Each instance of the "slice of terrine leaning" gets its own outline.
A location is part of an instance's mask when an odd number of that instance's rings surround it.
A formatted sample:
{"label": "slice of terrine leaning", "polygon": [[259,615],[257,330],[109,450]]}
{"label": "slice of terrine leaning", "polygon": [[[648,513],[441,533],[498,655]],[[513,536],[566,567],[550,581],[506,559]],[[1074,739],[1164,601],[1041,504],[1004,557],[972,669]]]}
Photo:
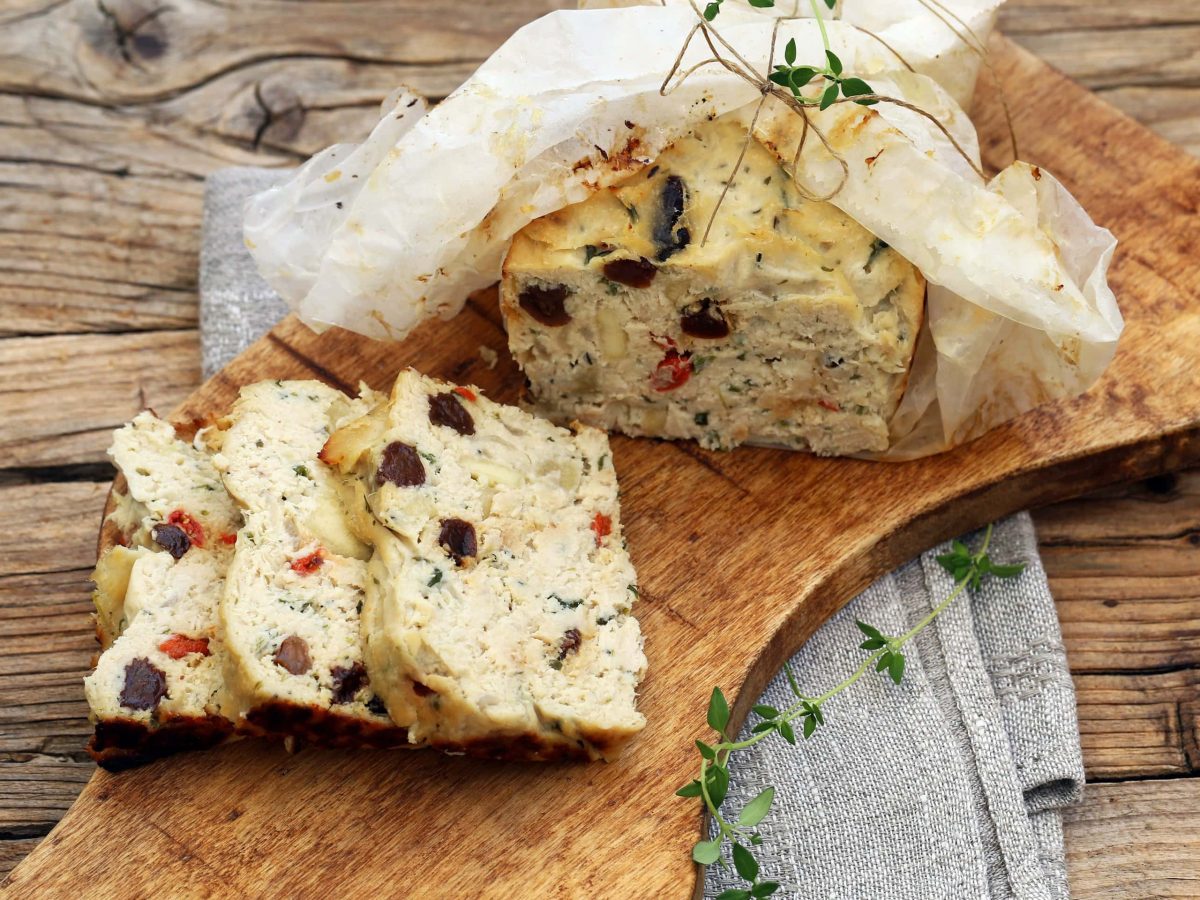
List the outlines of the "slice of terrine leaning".
{"label": "slice of terrine leaning", "polygon": [[370,540],[374,544],[363,615],[368,673],[396,720],[411,722],[410,740],[450,751],[507,759],[612,758],[645,723],[636,706],[636,691],[646,665],[638,623],[629,610],[637,595],[636,576],[623,541],[614,468],[606,434],[584,425],[568,430],[481,396],[477,390],[444,383],[410,370],[399,374],[387,404],[333,434],[322,455],[329,463],[358,476],[372,515]]}

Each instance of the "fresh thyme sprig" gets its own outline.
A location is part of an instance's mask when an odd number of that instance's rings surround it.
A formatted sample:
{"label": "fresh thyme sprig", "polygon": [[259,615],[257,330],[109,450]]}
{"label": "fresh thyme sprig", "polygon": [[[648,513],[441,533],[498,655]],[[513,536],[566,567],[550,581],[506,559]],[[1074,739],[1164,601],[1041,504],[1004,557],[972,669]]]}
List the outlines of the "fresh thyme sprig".
{"label": "fresh thyme sprig", "polygon": [[[826,65],[796,65],[797,49],[794,38],[785,47],[785,64],[777,64],[768,77],[769,81],[789,90],[796,99],[805,106],[816,106],[823,111],[836,102],[840,95],[861,105],[869,106],[879,102],[874,99],[853,99],[874,94],[874,90],[861,78],[843,75],[844,67],[838,56],[832,51],[823,17],[816,0],[810,0],[813,14],[819,26],[826,57]],[[806,97],[801,90],[820,76],[827,85],[817,97]],[[720,12],[722,0],[713,0],[704,9],[704,19],[711,23]],[[748,0],[750,6],[757,8],[773,8],[776,0]],[[831,12],[837,6],[837,0],[822,0]]]}
{"label": "fresh thyme sprig", "polygon": [[[816,0],[809,0],[820,30],[826,53],[825,66],[796,66],[794,59],[781,68],[773,62],[780,23],[795,19],[800,0],[793,0],[792,15],[775,18],[767,66],[773,70],[763,74],[719,33],[712,22],[720,13],[723,0],[713,0],[702,11],[696,0],[687,0],[697,17],[697,22],[688,33],[660,88],[660,94],[665,97],[701,67],[716,64],[754,86],[762,94],[746,131],[746,138],[734,169],[738,169],[752,138],[755,126],[767,100],[772,97],[798,114],[804,122],[794,153],[792,169],[797,169],[810,131],[841,168],[841,178],[833,188],[820,196],[800,190],[807,200],[826,201],[837,195],[850,177],[850,167],[846,159],[839,154],[822,128],[810,118],[809,111],[815,106],[825,109],[836,103],[849,102],[866,106],[884,102],[903,108],[927,119],[943,136],[981,180],[986,180],[983,170],[945,125],[930,112],[904,99],[873,92],[862,79],[843,75],[841,62],[831,50],[824,20]],[[698,34],[712,55],[681,70],[687,52]],[[827,83],[819,97],[805,97],[801,89],[812,80],[796,70],[810,69]],[[733,182],[732,178],[727,183],[709,218],[700,243],[705,243],[726,194]],[[852,26],[877,41],[891,52],[912,72],[914,68],[881,38],[860,26]],[[759,8],[775,7],[775,0],[747,0]],[[823,0],[829,9],[836,10],[838,0]],[[940,0],[917,0],[930,9]],[[772,76],[787,79],[787,87],[772,81]],[[981,52],[973,45],[967,44],[974,52]]]}
{"label": "fresh thyme sprig", "polygon": [[730,740],[727,730],[731,711],[720,687],[713,689],[707,713],[707,723],[717,734],[718,742],[711,744],[696,740],[700,757],[699,776],[676,792],[678,797],[699,798],[718,829],[716,837],[695,843],[691,856],[700,865],[725,864],[721,857],[724,844],[729,841],[734,868],[749,886],[724,891],[716,900],[749,900],[769,896],[779,890],[779,882],[760,880],[760,868],[751,848],[762,844],[762,838],[755,829],[768,813],[774,800],[775,789],[769,786],[745,805],[735,818],[728,818],[720,811],[730,784],[730,759],[733,753],[750,748],[775,732],[791,745],[796,745],[795,723],[806,740],[825,724],[823,706],[870,671],[885,672],[897,686],[903,681],[906,663],[903,648],[968,589],[977,590],[985,577],[1014,578],[1023,572],[1026,564],[995,564],[987,554],[993,530],[989,524],[978,551],[974,553],[961,541],[953,541],[950,553],[937,556],[937,561],[955,580],[954,590],[902,636],[890,637],[872,625],[855,620],[865,638],[859,646],[869,654],[846,679],[815,698],[803,694],[789,666],[785,665],[785,672],[796,701],[782,711],[768,705],[756,705],[752,711],[761,719],[751,727],[751,736],[741,741]]}

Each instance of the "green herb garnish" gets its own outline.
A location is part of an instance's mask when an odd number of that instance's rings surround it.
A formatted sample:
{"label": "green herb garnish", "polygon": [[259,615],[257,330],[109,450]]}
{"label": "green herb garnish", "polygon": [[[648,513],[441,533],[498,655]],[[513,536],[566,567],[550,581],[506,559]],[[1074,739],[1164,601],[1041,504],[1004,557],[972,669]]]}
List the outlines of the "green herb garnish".
{"label": "green herb garnish", "polygon": [[599,247],[590,244],[584,246],[585,258],[585,265],[591,262],[592,259],[609,255],[614,252],[613,248],[607,247]]}
{"label": "green herb garnish", "polygon": [[1025,571],[1025,564],[995,564],[986,553],[993,531],[989,524],[979,550],[973,554],[962,541],[953,541],[951,552],[937,557],[937,561],[957,582],[953,590],[909,631],[897,637],[888,637],[880,629],[858,620],[856,625],[865,638],[859,646],[869,654],[847,678],[818,697],[803,694],[789,666],[783,668],[796,701],[782,711],[763,703],[752,708],[759,720],[751,727],[751,736],[739,742],[728,737],[730,709],[720,688],[713,688],[707,712],[707,724],[717,735],[717,743],[695,742],[700,755],[699,777],[676,791],[677,797],[700,798],[706,811],[717,824],[717,837],[694,844],[692,859],[703,866],[719,862],[725,842],[729,842],[735,871],[749,884],[744,888],[732,889],[721,894],[717,900],[742,900],[768,896],[780,888],[777,882],[759,880],[759,866],[750,848],[763,842],[755,827],[768,815],[776,790],[769,786],[743,807],[736,817],[728,818],[720,811],[730,783],[730,759],[733,753],[749,748],[775,733],[794,746],[797,726],[805,740],[826,723],[822,707],[872,669],[887,676],[898,686],[904,678],[906,659],[902,649],[967,589],[978,589],[985,577],[1013,578]]}

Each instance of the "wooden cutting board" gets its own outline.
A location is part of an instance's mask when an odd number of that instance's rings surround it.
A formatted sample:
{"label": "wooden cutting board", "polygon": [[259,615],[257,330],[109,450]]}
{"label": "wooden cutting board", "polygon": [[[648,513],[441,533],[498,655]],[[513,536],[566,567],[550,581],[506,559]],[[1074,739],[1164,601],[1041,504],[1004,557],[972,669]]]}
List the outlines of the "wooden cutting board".
{"label": "wooden cutting board", "polygon": [[[175,757],[118,776],[98,771],[58,827],[11,875],[12,896],[183,896],[684,897],[701,887],[688,853],[702,825],[697,802],[676,799],[672,791],[693,776],[708,694],[718,684],[734,697],[737,722],[779,666],[832,612],[878,576],[936,542],[1016,510],[1200,461],[1200,165],[1002,38],[993,40],[994,61],[1014,101],[1023,157],[1054,172],[1121,241],[1111,279],[1129,323],[1116,360],[1102,382],[1083,397],[1040,409],[955,452],[903,465],[820,459],[761,448],[709,454],[692,444],[613,439],[627,533],[643,590],[638,607],[651,667],[640,700],[650,724],[620,762],[606,765],[513,765],[445,757],[431,752],[298,752],[256,741]],[[315,377],[351,391],[360,379],[382,388],[403,365],[483,387],[494,399],[514,400],[522,380],[507,358],[493,292],[475,296],[458,319],[430,324],[400,346],[375,343],[336,330],[319,337],[289,318],[187,399],[178,418],[206,418],[227,408],[240,384],[265,378]],[[976,111],[985,159],[993,168],[1007,164],[1007,138],[992,90],[983,82]],[[500,351],[501,363],[489,371],[478,356],[481,345]]]}

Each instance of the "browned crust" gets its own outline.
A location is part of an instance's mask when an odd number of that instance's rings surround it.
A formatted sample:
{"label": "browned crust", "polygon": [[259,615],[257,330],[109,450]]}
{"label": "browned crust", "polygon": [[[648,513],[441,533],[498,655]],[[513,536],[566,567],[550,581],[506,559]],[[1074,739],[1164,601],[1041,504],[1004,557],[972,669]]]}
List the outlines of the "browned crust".
{"label": "browned crust", "polygon": [[382,749],[409,746],[407,728],[395,725],[382,719],[373,720],[343,715],[315,705],[293,703],[279,700],[273,700],[254,707],[244,716],[251,733],[268,736],[297,738],[306,743],[321,747],[346,749],[363,748]]}
{"label": "browned crust", "polygon": [[102,515],[101,527],[98,534],[96,555],[98,559],[109,549],[118,544],[127,545],[128,540],[108,517],[116,509],[117,495],[128,492],[128,484],[123,474],[118,471],[114,478],[105,501],[105,505]]}
{"label": "browned crust", "polygon": [[513,734],[500,734],[483,736],[473,739],[452,741],[431,737],[428,746],[449,753],[460,753],[472,757],[515,762],[557,762],[609,760],[616,758],[631,736],[626,732],[597,731],[588,732],[574,739],[562,734],[550,736],[525,732]]}
{"label": "browned crust", "polygon": [[464,741],[448,741],[431,739],[429,746],[443,752],[500,761],[519,762],[550,762],[591,761],[603,755],[591,749],[583,741],[573,744],[560,741],[547,741],[530,734],[507,736],[490,736]]}
{"label": "browned crust", "polygon": [[155,725],[124,717],[102,720],[96,724],[94,733],[87,746],[88,753],[103,769],[115,772],[135,767],[159,758],[186,751],[208,749],[226,740],[233,732],[233,724],[218,716],[163,716]]}

